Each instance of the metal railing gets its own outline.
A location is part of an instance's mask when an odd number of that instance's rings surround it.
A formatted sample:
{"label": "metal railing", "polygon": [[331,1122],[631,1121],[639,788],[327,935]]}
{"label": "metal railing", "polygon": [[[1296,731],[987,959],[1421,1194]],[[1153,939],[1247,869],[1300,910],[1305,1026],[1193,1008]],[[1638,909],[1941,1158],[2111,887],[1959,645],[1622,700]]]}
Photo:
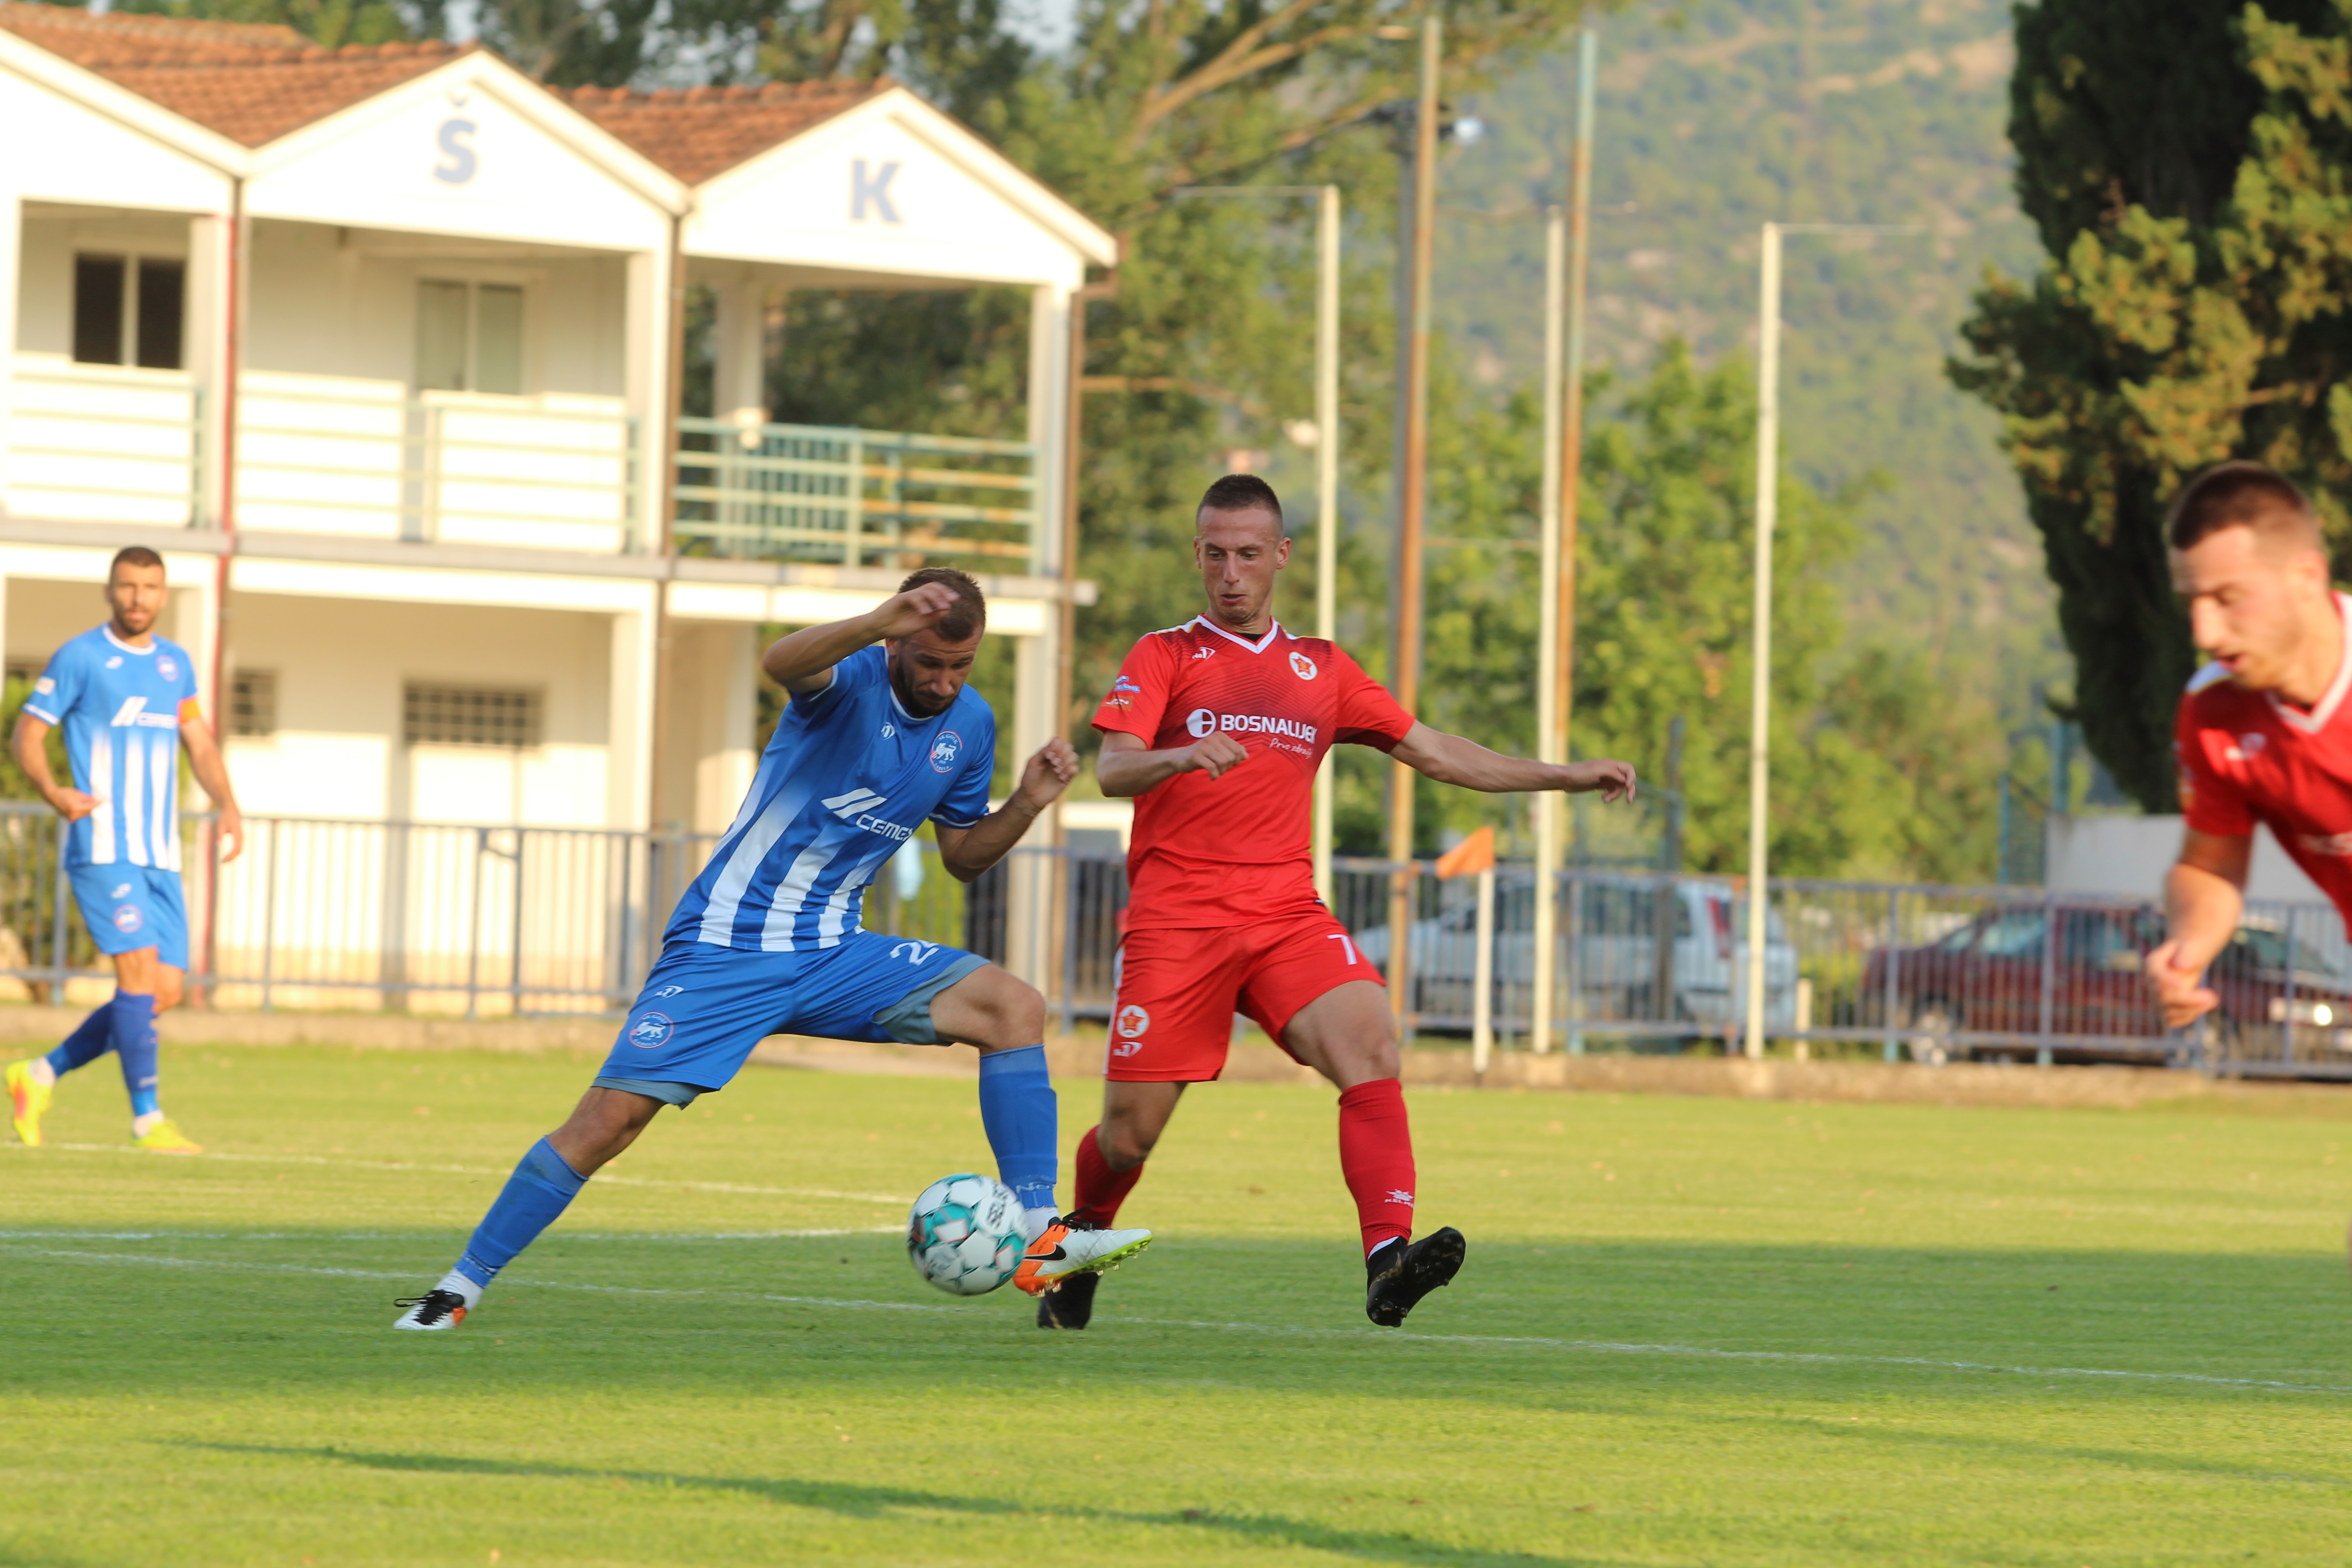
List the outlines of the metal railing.
{"label": "metal railing", "polygon": [[[2195,1031],[2168,1035],[2147,995],[2140,966],[2164,932],[2161,913],[2144,902],[2035,889],[1789,879],[1774,884],[1768,921],[1766,1032],[1781,1047],[1931,1063],[1976,1058],[2189,1064],[2224,1074],[2352,1078],[2352,943],[2329,907],[2254,904],[2209,975],[2222,1008]],[[255,817],[240,858],[218,864],[210,819],[192,816],[184,828],[194,994],[215,1006],[403,1011],[470,1016],[618,1014],[634,999],[678,898],[716,842],[698,835]],[[1580,867],[1560,874],[1553,1047],[1656,1051],[1737,1050],[1745,1029],[1746,910],[1733,879]],[[1400,870],[1412,879],[1404,984],[1412,1026],[1425,1037],[1468,1033],[1483,1012],[1504,1047],[1531,1048],[1535,879],[1525,864],[1499,866],[1491,882],[1487,954],[1479,963],[1478,878],[1440,881],[1429,863],[1340,858],[1334,908],[1366,957],[1393,974],[1389,889]],[[1008,951],[1008,889],[1020,863],[1049,865],[1059,922],[1045,956],[1063,1022],[1109,1016],[1127,884],[1121,858],[1028,846],[968,886],[944,873],[932,843],[912,839],[866,890],[866,928],[960,946],[1003,963]],[[0,986],[45,1000],[108,973],[70,906],[58,818],[39,805],[0,801]]]}
{"label": "metal railing", "polygon": [[719,556],[817,562],[852,566],[961,563],[993,571],[1034,571],[1040,542],[1036,448],[1023,443],[835,427],[741,423],[683,416],[679,425],[675,534],[681,551]]}

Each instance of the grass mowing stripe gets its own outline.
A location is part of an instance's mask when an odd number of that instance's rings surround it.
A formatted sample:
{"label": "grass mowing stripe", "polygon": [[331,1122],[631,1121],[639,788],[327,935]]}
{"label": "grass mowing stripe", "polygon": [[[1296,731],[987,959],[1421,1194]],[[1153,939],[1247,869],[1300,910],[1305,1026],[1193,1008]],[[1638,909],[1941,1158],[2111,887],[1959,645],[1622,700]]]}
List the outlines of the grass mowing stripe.
{"label": "grass mowing stripe", "polygon": [[[1125,1316],[1118,1321],[1141,1326],[1285,1337],[1402,1340],[1444,1346],[1536,1347],[1583,1353],[1706,1359],[1802,1365],[1878,1366],[2009,1375],[2149,1382],[2334,1395],[2352,1395],[2352,1387],[2187,1373],[2009,1364],[1933,1358],[1821,1352],[1736,1350],[1716,1347],[1620,1342],[1581,1341],[1539,1336],[1433,1335],[1405,1332]],[[7,1247],[0,1247],[0,1254],[90,1262],[413,1281],[416,1275],[310,1266]],[[812,1305],[840,1309],[945,1313],[961,1310],[951,1306],[704,1289],[621,1286],[533,1279],[520,1282],[530,1288],[600,1293]]]}
{"label": "grass mowing stripe", "polygon": [[[157,1156],[154,1152],[113,1144],[52,1142],[38,1146],[43,1149],[187,1160],[308,1165],[383,1172],[415,1172],[500,1177],[512,1174],[511,1170],[394,1161],[373,1161],[319,1156],[253,1154],[208,1152]],[[590,1178],[601,1184],[755,1195],[811,1197],[893,1205],[911,1202],[907,1196],[814,1188],[776,1187],[737,1184],[630,1177],[601,1173]],[[0,1149],[30,1153],[30,1146],[8,1142]]]}

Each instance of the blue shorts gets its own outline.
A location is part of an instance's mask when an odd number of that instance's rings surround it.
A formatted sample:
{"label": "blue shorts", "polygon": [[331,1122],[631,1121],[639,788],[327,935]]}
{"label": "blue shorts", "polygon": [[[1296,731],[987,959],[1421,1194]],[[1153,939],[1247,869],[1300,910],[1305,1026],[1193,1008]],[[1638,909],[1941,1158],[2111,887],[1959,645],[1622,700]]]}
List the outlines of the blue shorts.
{"label": "blue shorts", "polygon": [[121,864],[73,866],[68,868],[74,897],[98,950],[111,956],[155,947],[161,963],[185,973],[189,963],[187,926],[180,875],[175,871]]}
{"label": "blue shorts", "polygon": [[929,1015],[933,997],[988,962],[974,954],[933,943],[860,931],[830,948],[784,952],[738,950],[698,942],[676,942],[667,947],[647,978],[595,1083],[682,1105],[730,1081],[761,1039],[787,1033],[859,1041],[940,1044]]}

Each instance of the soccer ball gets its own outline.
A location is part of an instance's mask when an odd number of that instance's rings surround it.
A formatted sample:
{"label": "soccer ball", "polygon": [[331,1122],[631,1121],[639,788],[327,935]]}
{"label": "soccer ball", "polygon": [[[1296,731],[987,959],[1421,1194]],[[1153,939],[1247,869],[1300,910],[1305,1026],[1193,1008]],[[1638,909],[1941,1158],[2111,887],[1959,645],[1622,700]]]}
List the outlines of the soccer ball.
{"label": "soccer ball", "polygon": [[929,1284],[953,1295],[978,1296],[996,1289],[1012,1278],[1028,1245],[1022,1227],[1023,1208],[1015,1194],[996,1180],[973,1173],[943,1177],[927,1187],[912,1205],[908,1235],[908,1256],[914,1268]]}

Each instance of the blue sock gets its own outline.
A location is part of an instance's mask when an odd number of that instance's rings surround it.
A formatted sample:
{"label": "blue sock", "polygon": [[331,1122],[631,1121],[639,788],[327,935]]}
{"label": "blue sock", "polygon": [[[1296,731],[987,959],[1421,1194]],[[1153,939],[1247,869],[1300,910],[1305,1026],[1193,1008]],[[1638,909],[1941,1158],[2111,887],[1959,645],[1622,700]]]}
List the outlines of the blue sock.
{"label": "blue sock", "polygon": [[59,1077],[95,1061],[111,1047],[112,1005],[110,1001],[93,1011],[46,1058],[52,1070]]}
{"label": "blue sock", "polygon": [[527,1152],[472,1237],[455,1269],[479,1286],[487,1287],[496,1274],[562,1215],[589,1179],[576,1173],[544,1137]]}
{"label": "blue sock", "polygon": [[159,1050],[154,1021],[153,996],[118,992],[107,1008],[110,1016],[110,1034],[129,1096],[133,1119],[159,1110]]}
{"label": "blue sock", "polygon": [[998,1163],[1001,1181],[1016,1194],[1024,1208],[1053,1208],[1057,1168],[1057,1100],[1050,1083],[1044,1044],[981,1055],[979,1097],[983,1127]]}

